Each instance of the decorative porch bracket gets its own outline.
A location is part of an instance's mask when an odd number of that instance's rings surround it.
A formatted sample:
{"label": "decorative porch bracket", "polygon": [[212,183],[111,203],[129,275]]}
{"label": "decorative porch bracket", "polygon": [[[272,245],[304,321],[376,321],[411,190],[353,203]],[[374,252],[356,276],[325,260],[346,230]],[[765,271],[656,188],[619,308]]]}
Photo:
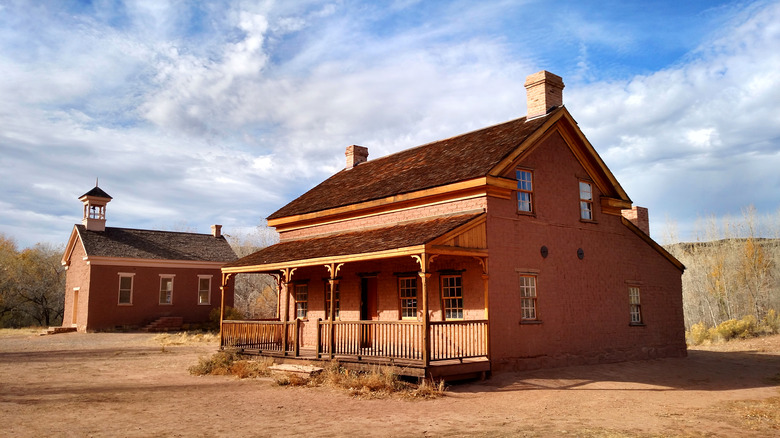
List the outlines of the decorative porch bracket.
{"label": "decorative porch bracket", "polygon": [[330,273],[329,284],[330,292],[329,290],[330,297],[328,313],[329,331],[329,358],[334,359],[335,343],[335,339],[334,335],[335,327],[333,323],[335,319],[335,287],[338,283],[338,272],[345,263],[332,263],[325,266]]}

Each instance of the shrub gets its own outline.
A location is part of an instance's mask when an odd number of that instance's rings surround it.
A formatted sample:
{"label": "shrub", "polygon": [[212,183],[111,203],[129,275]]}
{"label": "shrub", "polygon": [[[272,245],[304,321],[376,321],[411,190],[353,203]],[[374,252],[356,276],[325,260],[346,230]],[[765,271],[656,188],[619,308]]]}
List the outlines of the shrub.
{"label": "shrub", "polygon": [[699,323],[692,325],[690,331],[686,332],[686,336],[688,345],[700,345],[706,341],[712,340],[711,339],[709,332],[704,322],[699,322]]}
{"label": "shrub", "polygon": [[753,315],[744,316],[741,320],[731,319],[723,322],[716,327],[716,332],[719,338],[725,341],[736,338],[745,339],[756,335],[757,323],[756,319]]}
{"label": "shrub", "polygon": [[767,334],[776,334],[780,333],[780,316],[774,309],[770,309],[764,317],[761,322],[761,329]]}

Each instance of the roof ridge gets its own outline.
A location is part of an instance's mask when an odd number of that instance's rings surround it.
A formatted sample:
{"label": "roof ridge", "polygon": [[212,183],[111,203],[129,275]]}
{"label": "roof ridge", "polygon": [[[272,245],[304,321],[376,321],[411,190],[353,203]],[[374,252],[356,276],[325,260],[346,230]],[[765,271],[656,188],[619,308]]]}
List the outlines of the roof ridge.
{"label": "roof ridge", "polygon": [[[113,230],[142,231],[141,232],[165,233],[172,234],[184,234],[188,235],[209,236],[214,236],[210,233],[200,233],[196,232],[176,231],[160,230],[148,229],[132,228],[122,227],[105,227],[106,230],[112,229]],[[82,224],[74,224],[82,229],[86,230],[86,227]]]}

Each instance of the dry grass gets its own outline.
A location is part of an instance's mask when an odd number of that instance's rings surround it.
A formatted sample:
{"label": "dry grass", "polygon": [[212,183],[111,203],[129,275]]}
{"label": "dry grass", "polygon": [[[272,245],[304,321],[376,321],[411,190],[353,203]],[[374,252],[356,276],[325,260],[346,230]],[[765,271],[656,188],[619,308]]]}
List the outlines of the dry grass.
{"label": "dry grass", "polygon": [[177,333],[161,333],[153,337],[151,341],[158,343],[163,347],[170,346],[190,345],[206,343],[216,343],[219,339],[218,334],[211,332],[179,332]]}
{"label": "dry grass", "polygon": [[749,400],[732,402],[731,407],[741,418],[744,426],[751,430],[765,432],[774,435],[780,431],[780,397],[773,397],[762,400]]}
{"label": "dry grass", "polygon": [[233,351],[220,351],[209,357],[201,357],[198,364],[189,368],[189,372],[194,375],[232,375],[241,379],[246,378],[252,378],[270,376],[271,372],[269,368],[274,362],[269,358],[261,358],[257,360],[249,360]]}
{"label": "dry grass", "polygon": [[43,327],[27,327],[25,328],[0,328],[0,336],[14,336],[39,334],[47,328]]}
{"label": "dry grass", "polygon": [[[384,398],[392,396],[414,399],[429,399],[443,396],[445,391],[444,382],[432,383],[424,380],[420,385],[402,380],[395,367],[376,366],[367,371],[355,371],[341,367],[337,361],[333,361],[323,371],[308,378],[292,373],[277,374],[274,378],[276,384],[282,386],[328,387],[347,391],[350,395],[361,398]],[[210,357],[201,357],[198,364],[189,368],[189,372],[194,375],[231,375],[241,378],[250,378],[271,376],[270,366],[274,364],[272,358],[261,358],[257,360],[248,360],[236,352],[225,350],[216,353]]]}

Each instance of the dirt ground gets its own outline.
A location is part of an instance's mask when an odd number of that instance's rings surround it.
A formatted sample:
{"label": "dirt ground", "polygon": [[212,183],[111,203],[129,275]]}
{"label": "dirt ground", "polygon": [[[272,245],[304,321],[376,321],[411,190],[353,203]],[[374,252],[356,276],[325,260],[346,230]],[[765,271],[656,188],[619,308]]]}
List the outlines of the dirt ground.
{"label": "dirt ground", "polygon": [[780,335],[694,349],[684,358],[562,368],[519,373],[496,373],[490,380],[449,386],[444,397],[432,400],[384,399],[358,399],[336,389],[277,386],[271,378],[241,380],[224,376],[193,377],[186,369],[217,349],[216,341],[164,346],[154,335],[117,333],[37,335],[30,332],[0,331],[0,423],[3,437],[64,436],[182,436],[380,436],[574,436],[597,437],[632,436],[780,436]]}

